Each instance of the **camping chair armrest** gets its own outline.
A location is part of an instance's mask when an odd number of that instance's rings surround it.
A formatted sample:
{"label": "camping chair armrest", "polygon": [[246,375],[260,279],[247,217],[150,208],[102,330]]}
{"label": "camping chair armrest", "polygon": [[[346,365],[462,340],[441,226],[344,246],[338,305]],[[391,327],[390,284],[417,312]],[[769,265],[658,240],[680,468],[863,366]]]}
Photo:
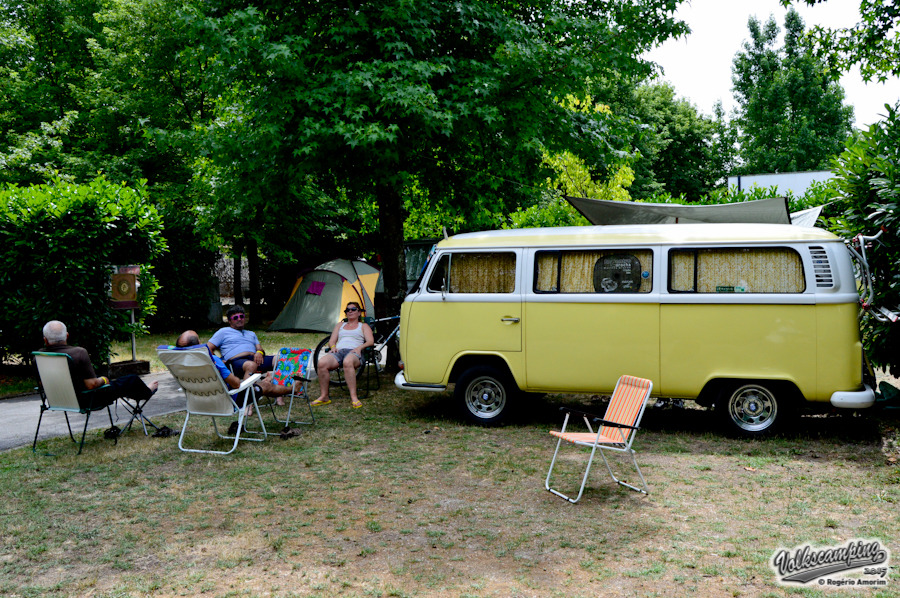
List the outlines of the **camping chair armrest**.
{"label": "camping chair armrest", "polygon": [[296,381],[300,381],[309,382],[310,378],[303,377],[296,374],[292,376],[292,379]]}
{"label": "camping chair armrest", "polygon": [[638,427],[620,423],[608,421],[594,414],[566,407],[560,407],[560,411],[573,413],[590,418],[592,423],[598,423],[605,426],[621,428],[626,428],[634,430],[638,430]]}
{"label": "camping chair armrest", "polygon": [[255,383],[262,377],[262,373],[255,373],[245,380],[242,381],[240,385],[237,389],[233,389],[232,392],[237,392],[245,390],[249,386]]}
{"label": "camping chair armrest", "polygon": [[595,414],[563,406],[558,409],[562,412],[567,412],[590,418],[593,420],[598,420],[601,418]]}
{"label": "camping chair armrest", "polygon": [[99,407],[95,408],[94,403],[94,399],[98,396],[97,391],[101,390],[105,388],[109,388],[110,384],[104,384],[96,388],[82,391],[78,392],[82,396],[88,397],[89,401],[87,410],[93,411],[104,408],[106,405]]}
{"label": "camping chair armrest", "polygon": [[601,418],[595,418],[592,422],[601,424],[604,426],[620,428],[625,428],[633,430],[638,430],[638,427],[620,423],[608,421]]}

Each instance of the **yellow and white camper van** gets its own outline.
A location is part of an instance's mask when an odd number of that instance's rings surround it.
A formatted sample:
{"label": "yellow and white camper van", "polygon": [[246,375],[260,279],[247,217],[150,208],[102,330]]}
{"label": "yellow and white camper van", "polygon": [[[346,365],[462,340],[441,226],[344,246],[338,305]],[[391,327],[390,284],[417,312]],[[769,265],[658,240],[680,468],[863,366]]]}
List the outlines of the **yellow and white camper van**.
{"label": "yellow and white camper van", "polygon": [[455,396],[467,417],[481,424],[497,423],[516,405],[518,392],[609,393],[622,373],[651,379],[657,396],[694,399],[717,408],[727,425],[748,436],[770,433],[800,406],[817,404],[852,409],[870,407],[875,394],[863,381],[863,358],[858,321],[859,298],[849,251],[839,237],[819,229],[767,224],[677,224],[504,230],[457,235],[443,241],[402,305],[400,347],[404,366],[394,383],[404,389],[441,391],[455,383]]}

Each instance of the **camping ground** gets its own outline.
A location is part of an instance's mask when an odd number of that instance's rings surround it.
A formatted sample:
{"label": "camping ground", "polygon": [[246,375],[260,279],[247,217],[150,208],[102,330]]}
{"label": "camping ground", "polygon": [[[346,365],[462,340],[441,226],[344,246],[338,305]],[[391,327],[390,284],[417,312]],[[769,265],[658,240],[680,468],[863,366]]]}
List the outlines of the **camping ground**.
{"label": "camping ground", "polygon": [[[602,411],[601,397],[551,395],[531,400],[514,420],[499,429],[462,425],[448,395],[400,392],[385,379],[361,410],[351,410],[345,396],[316,411],[318,422],[296,438],[243,445],[229,458],[179,453],[175,437],[163,439],[132,433],[115,444],[92,435],[83,455],[75,458],[68,438],[51,441],[46,447],[64,454],[50,458],[21,449],[0,454],[0,487],[7,505],[0,517],[0,594],[8,596],[498,596],[732,596],[833,595],[828,588],[791,589],[779,586],[768,563],[776,550],[806,543],[829,547],[856,538],[876,538],[894,552],[898,545],[900,485],[896,446],[897,414],[805,417],[794,435],[763,441],[734,440],[715,432],[709,412],[701,409],[649,409],[635,446],[652,494],[646,497],[613,485],[601,467],[595,467],[581,503],[572,506],[544,491],[543,480],[554,447],[547,430],[560,424],[558,410],[563,404]],[[898,581],[889,573],[884,588],[841,588],[841,596],[896,596]],[[574,485],[577,452],[563,462]],[[189,436],[196,443],[211,434],[207,423]],[[180,427],[181,417],[173,414],[162,422]]]}

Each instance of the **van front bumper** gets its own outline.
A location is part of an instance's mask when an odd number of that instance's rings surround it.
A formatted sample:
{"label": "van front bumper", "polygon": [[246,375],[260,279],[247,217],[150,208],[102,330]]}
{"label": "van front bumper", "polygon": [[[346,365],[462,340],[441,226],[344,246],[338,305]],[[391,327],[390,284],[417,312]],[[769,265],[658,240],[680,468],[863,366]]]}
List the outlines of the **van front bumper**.
{"label": "van front bumper", "polygon": [[402,390],[414,390],[430,392],[442,392],[446,390],[446,385],[424,384],[420,384],[410,383],[406,381],[403,370],[395,375],[394,383],[396,387]]}
{"label": "van front bumper", "polygon": [[872,388],[864,384],[864,390],[858,391],[843,391],[833,393],[831,397],[830,402],[834,407],[848,409],[859,409],[871,407],[875,401],[875,394]]}

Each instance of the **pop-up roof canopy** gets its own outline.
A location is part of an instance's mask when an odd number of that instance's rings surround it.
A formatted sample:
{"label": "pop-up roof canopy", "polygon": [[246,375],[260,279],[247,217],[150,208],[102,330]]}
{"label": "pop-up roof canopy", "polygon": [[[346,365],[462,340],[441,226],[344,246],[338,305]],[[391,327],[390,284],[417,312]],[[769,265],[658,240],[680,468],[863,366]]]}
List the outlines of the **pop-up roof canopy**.
{"label": "pop-up roof canopy", "polygon": [[736,203],[711,205],[695,205],[640,203],[621,201],[611,201],[565,196],[572,205],[594,225],[637,224],[696,223],[710,222],[791,224],[792,220],[789,212],[787,198],[780,197]]}

